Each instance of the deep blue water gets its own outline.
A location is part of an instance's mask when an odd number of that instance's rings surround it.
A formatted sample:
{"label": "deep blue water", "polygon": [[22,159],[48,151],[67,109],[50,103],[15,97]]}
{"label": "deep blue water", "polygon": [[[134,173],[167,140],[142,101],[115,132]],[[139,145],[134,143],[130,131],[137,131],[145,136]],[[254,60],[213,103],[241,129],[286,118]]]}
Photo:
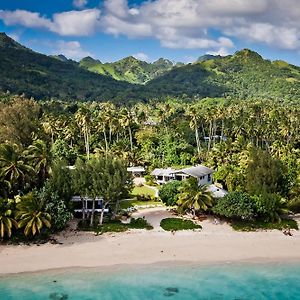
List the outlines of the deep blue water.
{"label": "deep blue water", "polygon": [[92,300],[99,299],[103,300],[120,299],[137,300],[151,299],[155,300],[164,299],[176,299],[185,300],[189,299],[214,300],[228,299],[233,300],[258,300],[262,299],[273,300],[287,300],[300,299],[300,263],[288,264],[247,264],[233,265],[195,266],[191,265],[179,266],[154,265],[142,267],[119,268],[112,270],[82,269],[15,275],[0,277],[0,300],[34,300],[38,299],[67,300]]}

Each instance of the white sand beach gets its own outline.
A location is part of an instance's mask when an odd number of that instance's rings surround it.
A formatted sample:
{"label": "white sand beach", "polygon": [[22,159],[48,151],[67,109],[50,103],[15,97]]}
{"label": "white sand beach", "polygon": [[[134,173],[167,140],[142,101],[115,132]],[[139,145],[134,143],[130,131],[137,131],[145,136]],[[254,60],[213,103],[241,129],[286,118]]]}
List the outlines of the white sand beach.
{"label": "white sand beach", "polygon": [[187,262],[208,264],[213,263],[222,263],[244,261],[286,261],[291,260],[300,262],[300,232],[292,230],[293,236],[285,236],[281,231],[239,232],[234,232],[228,224],[216,224],[210,219],[201,222],[203,229],[199,231],[181,231],[174,234],[164,231],[159,227],[159,223],[162,218],[170,216],[170,213],[163,208],[145,209],[134,214],[136,217],[145,216],[154,227],[152,231],[134,230],[123,233],[106,234],[98,236],[87,232],[65,231],[55,237],[61,244],[21,245],[0,245],[0,274],[38,271],[51,269],[75,267],[99,267],[119,265],[148,264],[163,262]]}

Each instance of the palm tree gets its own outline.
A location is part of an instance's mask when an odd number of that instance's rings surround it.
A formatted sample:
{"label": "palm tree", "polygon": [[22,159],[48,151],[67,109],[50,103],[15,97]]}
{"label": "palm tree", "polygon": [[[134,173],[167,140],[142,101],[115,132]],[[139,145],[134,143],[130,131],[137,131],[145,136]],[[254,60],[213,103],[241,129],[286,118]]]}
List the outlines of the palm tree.
{"label": "palm tree", "polygon": [[180,193],[178,197],[178,202],[179,208],[178,206],[179,211],[184,212],[190,209],[193,211],[193,215],[195,216],[196,211],[202,210],[206,211],[212,204],[213,198],[211,192],[207,190],[207,186],[203,185],[199,186],[196,178],[192,177],[185,181],[183,185],[180,189]]}
{"label": "palm tree", "polygon": [[25,163],[24,157],[21,154],[19,147],[15,144],[2,144],[0,147],[0,177],[5,180],[9,182],[14,192],[15,192],[20,188],[24,188],[25,182],[27,177],[34,172],[33,168]]}
{"label": "palm tree", "polygon": [[24,153],[29,162],[31,162],[34,168],[36,173],[40,175],[41,182],[42,182],[48,177],[51,160],[51,156],[47,146],[45,142],[41,140],[37,140],[33,142],[33,145],[30,145],[27,150],[24,151]]}
{"label": "palm tree", "polygon": [[90,129],[92,121],[91,113],[89,109],[86,107],[81,107],[75,115],[75,119],[80,129],[83,134],[85,147],[87,158],[89,161],[90,149]]}
{"label": "palm tree", "polygon": [[49,213],[45,212],[45,206],[44,202],[37,198],[31,193],[22,198],[21,202],[17,204],[17,209],[16,218],[18,221],[18,228],[24,228],[24,232],[25,236],[32,234],[33,237],[38,233],[40,233],[41,229],[45,226],[50,229],[51,225],[51,217]]}
{"label": "palm tree", "polygon": [[6,235],[9,237],[11,237],[12,232],[12,228],[14,225],[17,229],[17,222],[13,219],[12,215],[12,211],[9,207],[9,203],[7,200],[1,199],[0,200],[0,236],[2,240],[5,236]]}
{"label": "palm tree", "polygon": [[132,128],[131,128],[135,123],[136,125],[136,119],[134,114],[133,113],[133,112],[126,108],[124,108],[121,112],[121,117],[120,122],[123,128],[126,129],[126,128],[128,129],[130,144],[130,148],[132,152],[133,150],[133,141]]}
{"label": "palm tree", "polygon": [[49,134],[51,137],[51,143],[53,146],[54,142],[54,139],[58,132],[57,123],[54,117],[50,115],[47,115],[42,123],[43,128],[46,134]]}
{"label": "palm tree", "polygon": [[195,136],[197,148],[198,155],[199,154],[201,150],[201,146],[199,137],[198,122],[199,118],[199,114],[195,106],[190,106],[187,111],[186,113],[189,117],[190,118],[190,122],[189,125],[191,129],[195,131]]}

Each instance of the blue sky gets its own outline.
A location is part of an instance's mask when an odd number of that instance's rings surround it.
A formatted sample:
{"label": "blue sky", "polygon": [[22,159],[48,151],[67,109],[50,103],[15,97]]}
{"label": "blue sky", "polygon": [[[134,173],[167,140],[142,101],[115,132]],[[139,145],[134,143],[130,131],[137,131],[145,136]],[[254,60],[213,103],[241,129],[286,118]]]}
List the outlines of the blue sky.
{"label": "blue sky", "polygon": [[175,61],[190,62],[207,53],[227,55],[243,48],[249,48],[258,52],[264,57],[270,59],[282,59],[299,66],[300,50],[300,0],[294,0],[155,0],[150,1],[134,0],[45,0],[41,1],[33,0],[1,0],[0,7],[0,30],[5,32],[26,46],[36,51],[47,54],[63,54],[70,58],[77,60],[88,55],[99,59],[104,62],[117,60],[130,55],[144,60],[151,61],[164,57]]}

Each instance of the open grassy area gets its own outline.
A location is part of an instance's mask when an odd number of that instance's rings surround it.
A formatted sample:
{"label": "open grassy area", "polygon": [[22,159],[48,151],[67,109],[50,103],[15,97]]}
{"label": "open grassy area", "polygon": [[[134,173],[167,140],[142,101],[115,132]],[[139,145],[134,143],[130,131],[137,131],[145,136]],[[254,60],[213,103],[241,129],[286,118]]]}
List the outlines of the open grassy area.
{"label": "open grassy area", "polygon": [[154,197],[155,197],[155,191],[152,189],[146,186],[142,186],[140,187],[136,186],[136,188],[135,186],[132,192],[132,195],[136,196],[137,195],[148,195]]}
{"label": "open grassy area", "polygon": [[161,221],[160,225],[164,230],[169,231],[189,230],[200,229],[202,228],[202,226],[194,223],[193,221],[189,220],[185,220],[178,218],[166,218]]}
{"label": "open grassy area", "polygon": [[93,231],[98,234],[101,234],[109,232],[124,232],[130,229],[144,229],[149,230],[153,229],[152,225],[149,224],[146,220],[142,218],[138,218],[136,219],[132,218],[130,223],[128,224],[124,224],[120,222],[122,221],[116,220],[110,220],[104,223],[101,226],[99,225],[96,226],[91,228],[90,226],[79,223],[78,227],[80,230],[87,231]]}
{"label": "open grassy area", "polygon": [[289,227],[290,229],[294,229],[299,230],[298,225],[296,221],[291,219],[284,219],[280,222],[276,222],[272,223],[272,222],[252,221],[232,221],[231,224],[232,228],[237,231],[248,231],[267,230],[272,230],[274,229],[279,230],[283,230]]}

